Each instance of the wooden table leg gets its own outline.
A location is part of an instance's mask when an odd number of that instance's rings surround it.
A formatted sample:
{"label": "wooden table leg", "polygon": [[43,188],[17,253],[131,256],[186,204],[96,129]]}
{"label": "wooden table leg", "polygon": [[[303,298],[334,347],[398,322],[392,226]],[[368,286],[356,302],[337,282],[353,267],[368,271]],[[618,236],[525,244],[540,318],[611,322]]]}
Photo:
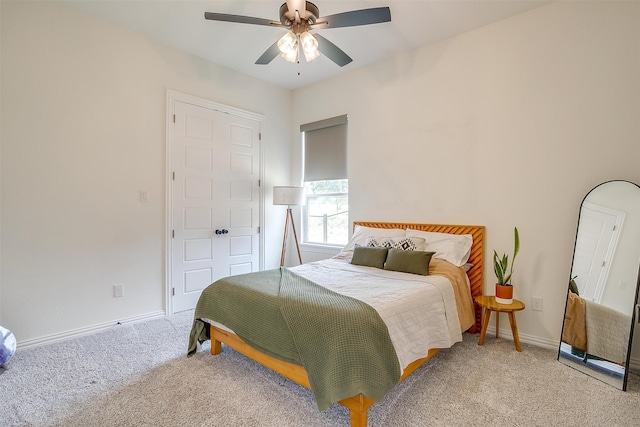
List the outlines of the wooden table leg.
{"label": "wooden table leg", "polygon": [[496,312],[496,320],[495,324],[496,330],[496,337],[498,340],[499,336],[499,324],[500,312]]}
{"label": "wooden table leg", "polygon": [[480,336],[479,340],[478,345],[483,345],[491,313],[491,310],[485,308],[483,313],[482,320],[482,324]]}
{"label": "wooden table leg", "polygon": [[521,353],[521,348],[520,344],[519,339],[515,314],[512,310],[508,313],[509,315],[509,319],[516,350]]}

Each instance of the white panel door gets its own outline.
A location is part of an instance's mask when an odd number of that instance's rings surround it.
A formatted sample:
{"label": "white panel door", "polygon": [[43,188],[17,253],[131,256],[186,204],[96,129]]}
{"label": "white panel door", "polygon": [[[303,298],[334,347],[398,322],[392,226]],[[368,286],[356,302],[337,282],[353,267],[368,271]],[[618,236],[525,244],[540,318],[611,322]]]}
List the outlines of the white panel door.
{"label": "white panel door", "polygon": [[579,227],[577,233],[576,245],[572,275],[575,279],[581,297],[600,303],[609,269],[609,265],[615,251],[621,218],[614,212],[609,212],[595,205],[584,203],[581,210]]}
{"label": "white panel door", "polygon": [[174,101],[175,123],[173,127],[172,165],[173,175],[171,194],[172,201],[171,282],[173,298],[173,311],[177,312],[194,308],[202,290],[211,283],[220,278],[259,270],[259,174],[260,170],[259,125],[258,121],[179,101]]}

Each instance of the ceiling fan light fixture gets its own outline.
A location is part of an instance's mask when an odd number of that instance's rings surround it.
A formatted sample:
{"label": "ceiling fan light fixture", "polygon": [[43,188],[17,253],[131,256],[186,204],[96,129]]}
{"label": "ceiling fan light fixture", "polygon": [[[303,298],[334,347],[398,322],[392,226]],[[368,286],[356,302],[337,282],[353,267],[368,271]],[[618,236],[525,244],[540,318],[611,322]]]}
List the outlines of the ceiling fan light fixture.
{"label": "ceiling fan light fixture", "polygon": [[288,0],[280,6],[280,22],[268,19],[222,13],[205,12],[204,17],[208,20],[257,25],[289,29],[288,33],[270,46],[258,59],[255,63],[262,65],[269,64],[280,52],[283,58],[292,62],[299,62],[301,48],[307,61],[311,61],[319,56],[319,48],[325,56],[339,66],[342,67],[352,62],[351,58],[337,46],[318,34],[314,37],[307,31],[323,28],[342,28],[382,23],[391,21],[390,7],[379,7],[348,11],[331,15],[320,17],[319,9],[311,1],[299,0]]}
{"label": "ceiling fan light fixture", "polygon": [[306,31],[300,34],[300,41],[301,45],[306,61],[309,62],[313,60],[319,56],[318,43],[315,37]]}
{"label": "ceiling fan light fixture", "polygon": [[288,61],[293,63],[297,62],[298,54],[297,49],[295,50],[290,52],[284,53],[281,54],[281,57]]}
{"label": "ceiling fan light fixture", "polygon": [[298,57],[298,37],[292,32],[287,32],[282,38],[278,40],[277,44],[279,49],[281,53],[281,57],[290,62],[296,62]]}
{"label": "ceiling fan light fixture", "polygon": [[298,40],[296,36],[293,32],[287,32],[283,37],[278,40],[277,44],[279,49],[282,54],[291,54],[291,52],[296,52],[298,47]]}

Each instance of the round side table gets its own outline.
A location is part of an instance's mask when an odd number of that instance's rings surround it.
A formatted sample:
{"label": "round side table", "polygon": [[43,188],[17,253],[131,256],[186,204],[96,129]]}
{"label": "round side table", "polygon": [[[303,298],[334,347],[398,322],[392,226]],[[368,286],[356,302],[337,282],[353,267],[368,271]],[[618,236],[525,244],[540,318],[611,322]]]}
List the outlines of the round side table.
{"label": "round side table", "polygon": [[503,304],[497,303],[494,296],[479,296],[474,299],[476,303],[483,308],[482,323],[480,336],[478,345],[483,345],[491,314],[491,312],[496,312],[496,338],[499,338],[499,312],[507,312],[508,314],[516,351],[521,352],[516,320],[515,316],[515,312],[525,309],[525,304],[521,301],[514,299],[511,304]]}

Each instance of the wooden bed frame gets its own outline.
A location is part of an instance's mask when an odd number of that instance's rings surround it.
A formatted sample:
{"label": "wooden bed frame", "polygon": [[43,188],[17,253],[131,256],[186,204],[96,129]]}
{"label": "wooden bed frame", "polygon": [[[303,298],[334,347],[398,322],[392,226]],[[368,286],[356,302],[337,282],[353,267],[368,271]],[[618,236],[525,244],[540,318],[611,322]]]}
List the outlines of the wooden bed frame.
{"label": "wooden bed frame", "polygon": [[[420,224],[369,222],[354,222],[353,226],[359,225],[369,227],[392,229],[391,228],[411,229],[452,234],[472,234],[473,240],[470,257],[468,262],[474,265],[467,273],[470,280],[472,298],[483,294],[484,282],[484,226],[450,225]],[[302,366],[279,360],[258,351],[243,342],[237,335],[211,325],[210,327],[211,355],[220,355],[222,343],[261,364],[305,387],[310,388],[308,377],[305,370]],[[360,394],[337,402],[350,410],[350,427],[367,427],[368,408],[376,401]],[[411,363],[404,371],[400,379],[402,381],[439,351],[439,349],[431,349],[426,356]],[[479,332],[481,323],[481,308],[474,303],[475,324],[468,331],[472,333]]]}

